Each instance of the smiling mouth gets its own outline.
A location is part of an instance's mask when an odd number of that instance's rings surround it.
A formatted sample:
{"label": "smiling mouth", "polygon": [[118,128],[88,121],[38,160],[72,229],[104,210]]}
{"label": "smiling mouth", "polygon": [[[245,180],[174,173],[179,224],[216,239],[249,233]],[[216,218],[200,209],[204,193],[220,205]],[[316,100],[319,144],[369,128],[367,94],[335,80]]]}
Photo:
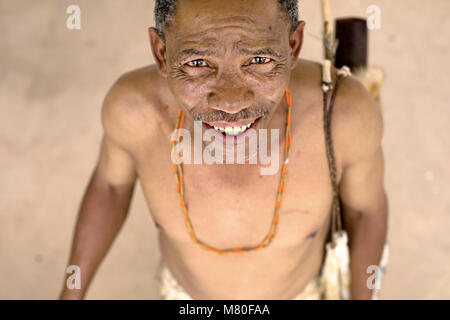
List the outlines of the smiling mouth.
{"label": "smiling mouth", "polygon": [[223,134],[223,135],[232,136],[237,136],[246,132],[249,128],[254,127],[255,123],[259,121],[260,117],[257,118],[252,120],[243,121],[239,121],[238,125],[232,125],[234,126],[228,125],[227,127],[226,123],[222,123],[218,124],[210,123],[205,122],[206,125]]}

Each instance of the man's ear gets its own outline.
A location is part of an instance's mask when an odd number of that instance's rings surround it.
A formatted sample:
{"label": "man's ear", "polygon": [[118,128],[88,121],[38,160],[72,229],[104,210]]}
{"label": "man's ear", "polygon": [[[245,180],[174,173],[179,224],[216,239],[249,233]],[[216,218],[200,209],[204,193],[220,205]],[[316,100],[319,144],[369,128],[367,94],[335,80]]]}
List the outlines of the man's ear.
{"label": "man's ear", "polygon": [[152,52],[155,62],[157,65],[159,73],[164,77],[167,77],[167,65],[165,57],[166,49],[166,48],[165,44],[163,40],[158,34],[156,29],[152,27],[149,27],[148,30],[150,43]]}
{"label": "man's ear", "polygon": [[303,42],[304,30],[305,22],[300,20],[296,29],[292,34],[290,37],[289,42],[291,50],[291,70],[292,68],[293,70],[297,63],[298,57],[302,47]]}

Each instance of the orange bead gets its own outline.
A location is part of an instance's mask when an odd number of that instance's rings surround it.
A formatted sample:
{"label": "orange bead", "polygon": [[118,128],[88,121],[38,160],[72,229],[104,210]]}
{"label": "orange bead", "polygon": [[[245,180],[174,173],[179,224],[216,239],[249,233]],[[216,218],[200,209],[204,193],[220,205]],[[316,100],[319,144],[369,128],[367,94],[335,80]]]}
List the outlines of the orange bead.
{"label": "orange bead", "polygon": [[292,98],[287,88],[286,90],[286,100],[288,105],[291,106],[292,104]]}

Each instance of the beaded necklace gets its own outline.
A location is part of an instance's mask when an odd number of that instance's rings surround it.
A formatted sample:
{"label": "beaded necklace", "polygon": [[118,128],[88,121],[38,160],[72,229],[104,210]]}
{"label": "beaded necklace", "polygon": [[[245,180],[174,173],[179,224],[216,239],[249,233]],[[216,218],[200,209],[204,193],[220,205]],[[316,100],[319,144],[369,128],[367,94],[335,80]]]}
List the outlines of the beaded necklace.
{"label": "beaded necklace", "polygon": [[[285,90],[287,107],[286,120],[286,128],[284,152],[284,162],[282,167],[279,185],[277,190],[277,194],[275,208],[271,226],[268,233],[258,245],[250,247],[219,249],[209,245],[196,237],[189,215],[186,203],[184,197],[184,180],[182,163],[176,164],[172,164],[172,168],[175,175],[176,183],[176,188],[179,198],[179,203],[183,213],[185,225],[189,235],[193,242],[197,244],[204,249],[218,254],[237,253],[241,253],[258,250],[266,247],[271,244],[277,233],[278,224],[280,215],[280,211],[284,189],[286,184],[288,160],[290,150],[292,143],[291,130],[291,120],[292,98],[287,88]],[[180,137],[181,131],[176,129],[181,129],[185,115],[183,111],[179,108],[175,128],[177,131],[177,138],[172,143],[172,154],[175,147],[180,141]]]}

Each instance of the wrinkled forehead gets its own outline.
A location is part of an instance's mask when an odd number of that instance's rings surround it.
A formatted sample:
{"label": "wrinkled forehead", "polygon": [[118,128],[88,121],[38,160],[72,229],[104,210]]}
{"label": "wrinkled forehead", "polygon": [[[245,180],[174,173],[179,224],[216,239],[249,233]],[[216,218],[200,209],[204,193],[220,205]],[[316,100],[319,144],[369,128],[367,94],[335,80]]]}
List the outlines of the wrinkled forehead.
{"label": "wrinkled forehead", "polygon": [[287,32],[289,25],[286,17],[282,14],[277,0],[207,0],[178,0],[174,18],[170,22],[170,34],[167,39],[175,44],[183,40],[192,41],[219,40],[223,37],[227,37],[232,34],[239,35],[245,39],[278,40],[283,32]]}

